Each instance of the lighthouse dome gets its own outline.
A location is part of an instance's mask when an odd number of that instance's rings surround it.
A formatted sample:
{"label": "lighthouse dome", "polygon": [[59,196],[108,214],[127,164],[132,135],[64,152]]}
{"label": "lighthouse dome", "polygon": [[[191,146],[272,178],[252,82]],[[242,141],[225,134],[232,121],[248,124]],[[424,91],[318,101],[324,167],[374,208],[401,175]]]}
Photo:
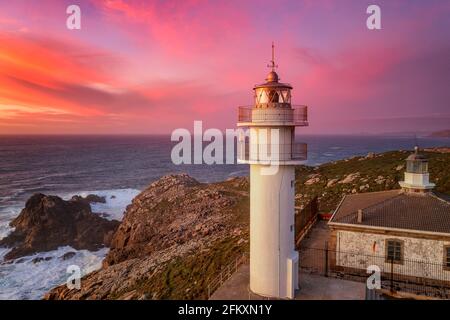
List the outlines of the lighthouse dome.
{"label": "lighthouse dome", "polygon": [[266,79],[267,82],[278,82],[279,80],[278,74],[274,71],[271,71],[268,75]]}

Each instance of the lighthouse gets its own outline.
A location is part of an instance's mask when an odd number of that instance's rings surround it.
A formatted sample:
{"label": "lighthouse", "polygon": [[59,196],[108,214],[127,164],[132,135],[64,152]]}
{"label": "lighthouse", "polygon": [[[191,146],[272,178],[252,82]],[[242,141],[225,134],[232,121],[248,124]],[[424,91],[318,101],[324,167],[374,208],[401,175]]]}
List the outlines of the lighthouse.
{"label": "lighthouse", "polygon": [[296,289],[298,289],[298,253],[295,248],[295,166],[306,162],[306,144],[296,143],[295,128],[308,125],[306,106],[296,106],[291,104],[291,92],[293,88],[290,84],[282,83],[276,71],[277,67],[274,56],[274,47],[272,43],[272,59],[269,64],[270,70],[264,83],[254,86],[254,102],[253,106],[239,107],[238,120],[238,127],[248,128],[247,135],[241,134],[238,140],[238,163],[250,164],[250,291],[261,296],[275,298],[294,298]]}
{"label": "lighthouse", "polygon": [[433,189],[435,186],[435,184],[429,182],[428,159],[424,155],[420,154],[418,146],[414,147],[414,153],[409,156],[406,160],[406,170],[404,174],[404,181],[400,181],[399,183],[402,188],[405,192],[426,192]]}

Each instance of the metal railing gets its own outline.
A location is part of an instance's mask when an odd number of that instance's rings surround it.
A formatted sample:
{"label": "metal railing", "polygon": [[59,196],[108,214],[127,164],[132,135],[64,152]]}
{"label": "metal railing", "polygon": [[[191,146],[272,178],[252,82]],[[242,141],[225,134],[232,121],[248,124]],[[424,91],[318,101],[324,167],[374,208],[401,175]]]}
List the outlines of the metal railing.
{"label": "metal railing", "polygon": [[308,126],[308,119],[307,106],[301,105],[292,105],[292,108],[256,108],[253,106],[243,106],[239,107],[238,112],[238,122],[242,123],[259,122],[288,122],[292,123],[297,126]]}
{"label": "metal railing", "polygon": [[384,256],[367,255],[351,252],[338,251],[329,249],[327,243],[324,248],[299,247],[299,271],[355,281],[366,282],[371,273],[368,273],[367,268],[370,266],[377,266],[380,270],[381,288],[393,293],[398,292],[444,299],[450,299],[450,271],[442,264],[416,260],[410,260],[404,259],[399,263],[388,259]]}
{"label": "metal railing", "polygon": [[210,281],[207,287],[208,300],[216,290],[237,271],[240,266],[249,262],[248,253],[244,253],[239,256],[232,262],[226,266],[222,268],[219,274],[214,278]]}
{"label": "metal railing", "polygon": [[281,144],[251,144],[246,140],[244,141],[238,141],[237,152],[237,159],[245,161],[287,161],[294,160],[303,161],[307,160],[307,144],[303,143]]}

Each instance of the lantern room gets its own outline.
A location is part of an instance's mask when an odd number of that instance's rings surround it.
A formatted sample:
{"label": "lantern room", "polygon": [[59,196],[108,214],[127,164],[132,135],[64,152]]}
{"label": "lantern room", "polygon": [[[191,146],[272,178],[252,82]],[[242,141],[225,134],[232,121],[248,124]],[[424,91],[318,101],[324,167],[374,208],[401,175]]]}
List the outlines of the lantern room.
{"label": "lantern room", "polygon": [[284,83],[280,83],[278,75],[275,71],[271,71],[268,75],[265,83],[258,85],[254,86],[255,98],[255,106],[258,108],[265,108],[272,107],[270,108],[290,107],[291,101],[291,94],[292,86]]}
{"label": "lantern room", "polygon": [[409,156],[406,160],[406,172],[410,173],[419,174],[423,174],[428,173],[428,161],[426,157],[418,153],[418,148],[416,145],[415,150],[415,152]]}
{"label": "lantern room", "polygon": [[416,145],[414,153],[409,156],[406,160],[406,169],[404,175],[404,181],[399,181],[400,186],[407,192],[423,192],[434,189],[435,184],[429,182],[428,163],[427,158],[423,155],[419,154],[419,149]]}

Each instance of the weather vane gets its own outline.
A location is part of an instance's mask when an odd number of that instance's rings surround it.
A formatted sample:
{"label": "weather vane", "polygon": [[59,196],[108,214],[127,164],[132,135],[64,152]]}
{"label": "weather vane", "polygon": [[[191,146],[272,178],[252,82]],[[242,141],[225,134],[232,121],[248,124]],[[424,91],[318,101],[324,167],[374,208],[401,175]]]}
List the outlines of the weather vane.
{"label": "weather vane", "polygon": [[278,65],[275,64],[274,51],[274,43],[272,40],[272,60],[269,62],[271,63],[266,66],[272,69],[272,71],[275,71],[275,68],[278,68]]}

